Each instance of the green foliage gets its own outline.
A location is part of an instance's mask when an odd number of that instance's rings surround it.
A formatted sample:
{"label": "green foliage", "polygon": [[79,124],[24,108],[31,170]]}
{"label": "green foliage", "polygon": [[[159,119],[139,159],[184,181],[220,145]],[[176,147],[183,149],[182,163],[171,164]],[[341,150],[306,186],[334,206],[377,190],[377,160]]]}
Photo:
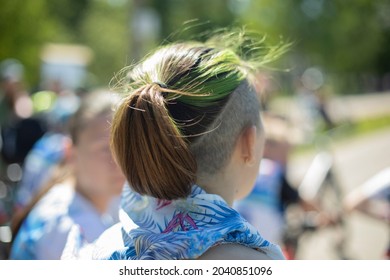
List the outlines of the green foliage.
{"label": "green foliage", "polygon": [[93,0],[56,0],[54,1],[47,1],[46,4],[50,12],[50,16],[55,19],[59,22],[58,26],[62,32],[66,33],[67,41],[79,42],[83,42],[83,34],[81,28],[81,24],[88,12],[91,7]]}
{"label": "green foliage", "polygon": [[[299,76],[306,67],[319,66],[326,74],[329,82],[333,82],[337,92],[345,93],[369,90],[363,77],[381,77],[390,72],[390,51],[388,47],[390,43],[390,4],[388,0],[214,0],[42,0],[14,0],[2,2],[0,12],[0,60],[12,57],[18,59],[25,65],[27,81],[34,86],[39,80],[40,52],[43,45],[48,42],[85,44],[94,50],[94,58],[90,70],[96,78],[96,84],[105,85],[114,72],[126,65],[137,61],[158,44],[189,39],[201,40],[209,36],[212,30],[239,25],[245,26],[267,35],[267,39],[293,41],[295,46],[283,63],[293,71],[289,74]],[[137,16],[146,10],[150,11],[149,15],[154,21],[154,35],[150,38],[142,37],[144,31],[139,28]]]}
{"label": "green foliage", "polygon": [[56,24],[54,20],[50,18],[48,10],[46,6],[46,0],[25,1],[23,0],[14,0],[12,1],[2,1],[0,12],[0,28],[1,32],[0,39],[0,61],[9,58],[15,58],[19,60],[24,64],[25,68],[27,83],[32,84],[36,83],[39,77],[39,59],[42,43],[56,36]]}
{"label": "green foliage", "polygon": [[39,83],[40,63],[40,53],[45,43],[66,43],[85,44],[93,49],[95,58],[91,68],[96,78],[95,85],[107,85],[109,79],[115,70],[120,69],[126,62],[126,53],[129,39],[128,28],[128,14],[127,5],[123,6],[110,5],[110,1],[102,0],[58,0],[54,1],[48,0],[14,0],[12,1],[3,1],[0,11],[0,28],[2,32],[0,36],[0,61],[10,57],[20,60],[25,65],[25,75],[28,83],[33,87]]}
{"label": "green foliage", "polygon": [[130,57],[129,44],[131,39],[128,26],[129,22],[128,16],[130,11],[129,5],[119,6],[110,6],[107,1],[93,1],[80,24],[80,34],[82,34],[82,42],[92,49],[94,53],[94,59],[89,70],[95,75],[94,85],[100,85],[107,86],[110,80],[114,75],[116,71],[118,71],[133,59]]}
{"label": "green foliage", "polygon": [[376,131],[381,129],[390,128],[390,115],[385,115],[381,116],[378,116],[374,118],[363,119],[354,124],[354,133],[355,137],[357,135],[364,134],[369,132]]}
{"label": "green foliage", "polygon": [[[381,58],[389,56],[389,51],[385,43],[390,41],[390,23],[388,17],[390,9],[390,3],[386,0],[373,1],[369,0],[350,1],[340,0],[293,0],[289,1],[279,0],[261,0],[257,1],[251,1],[250,5],[242,17],[242,22],[264,31],[272,36],[282,35],[295,41],[295,56],[290,60],[297,73],[306,67],[317,65],[324,69],[327,74],[337,82],[338,90],[346,93],[360,91],[353,83],[360,78],[349,78],[365,74],[371,74],[383,75],[390,70],[389,63],[385,64]],[[383,11],[388,11],[385,17]]]}
{"label": "green foliage", "polygon": [[[159,1],[161,0],[154,0],[149,4],[157,10],[161,17],[161,39],[171,41],[178,40],[199,39],[200,34],[217,28],[221,28],[229,26],[235,23],[236,19],[234,15],[228,7],[226,0],[201,0],[193,1],[171,0]],[[207,33],[205,37],[209,37]]]}

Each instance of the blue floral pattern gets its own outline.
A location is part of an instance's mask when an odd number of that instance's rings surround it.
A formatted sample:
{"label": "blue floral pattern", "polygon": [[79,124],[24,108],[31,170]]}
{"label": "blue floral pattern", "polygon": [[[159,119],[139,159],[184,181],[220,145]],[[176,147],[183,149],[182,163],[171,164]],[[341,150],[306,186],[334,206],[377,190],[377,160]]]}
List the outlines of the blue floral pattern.
{"label": "blue floral pattern", "polygon": [[74,189],[71,182],[67,181],[52,187],[39,201],[33,208],[23,222],[12,244],[10,259],[19,259],[24,260],[41,259],[45,260],[54,259],[60,259],[69,233],[75,225],[83,232],[83,239],[89,242],[93,242],[103,232],[118,221],[118,211],[119,199],[113,201],[106,213],[102,214],[85,198]]}
{"label": "blue floral pattern", "polygon": [[[284,259],[279,247],[267,241],[244,219],[218,195],[208,194],[198,186],[193,186],[191,194],[188,198],[169,201],[161,200],[147,196],[142,196],[131,190],[130,186],[125,186],[122,195],[122,210],[121,225],[121,234],[124,244],[123,248],[106,248],[90,245],[89,251],[93,259],[105,259],[120,260],[129,259],[133,260],[172,259],[196,259],[212,247],[219,244],[230,243],[241,244],[261,251],[273,259]],[[72,252],[73,256],[68,255],[64,258],[76,258],[81,248],[73,248],[78,242],[67,242],[74,245],[71,249],[68,245],[65,251]],[[77,240],[78,236],[70,236],[69,239]],[[133,222],[139,227],[134,229]]]}

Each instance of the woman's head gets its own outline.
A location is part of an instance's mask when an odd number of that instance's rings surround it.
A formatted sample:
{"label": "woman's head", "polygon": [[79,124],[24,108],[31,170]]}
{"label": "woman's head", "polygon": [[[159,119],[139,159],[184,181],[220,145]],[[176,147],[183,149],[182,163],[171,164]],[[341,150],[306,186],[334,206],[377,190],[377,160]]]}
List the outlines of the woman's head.
{"label": "woman's head", "polygon": [[125,87],[125,96],[115,115],[113,122],[111,143],[115,156],[127,179],[135,191],[163,199],[173,199],[183,197],[189,194],[191,185],[197,182],[197,178],[211,176],[222,170],[228,162],[238,136],[246,127],[254,126],[261,130],[260,109],[257,95],[250,83],[250,75],[253,71],[252,64],[246,61],[230,48],[220,48],[214,43],[189,42],[169,45],[161,48],[128,73],[128,81]]}
{"label": "woman's head", "polygon": [[82,101],[80,107],[71,120],[70,125],[70,132],[73,144],[73,151],[72,156],[77,188],[82,192],[90,196],[96,195],[109,197],[120,194],[124,181],[124,177],[119,168],[113,160],[109,146],[110,123],[111,123],[115,99],[113,94],[105,91],[98,91],[89,94]]}

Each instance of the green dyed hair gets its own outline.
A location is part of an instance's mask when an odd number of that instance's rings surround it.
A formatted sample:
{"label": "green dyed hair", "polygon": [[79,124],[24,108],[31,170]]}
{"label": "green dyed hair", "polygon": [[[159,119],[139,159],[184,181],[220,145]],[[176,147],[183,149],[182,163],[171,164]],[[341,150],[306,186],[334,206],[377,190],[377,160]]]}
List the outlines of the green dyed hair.
{"label": "green dyed hair", "polygon": [[235,142],[240,132],[248,125],[260,125],[259,113],[260,109],[258,98],[250,82],[252,75],[259,67],[263,66],[284,52],[286,45],[281,44],[276,47],[267,47],[263,38],[256,40],[241,32],[218,34],[206,42],[187,42],[171,44],[160,48],[138,65],[129,70],[121,89],[117,90],[124,93],[124,98],[115,115],[112,128],[112,150],[129,183],[137,192],[164,199],[174,199],[186,196],[199,176],[208,176],[214,174],[223,168],[229,159]]}

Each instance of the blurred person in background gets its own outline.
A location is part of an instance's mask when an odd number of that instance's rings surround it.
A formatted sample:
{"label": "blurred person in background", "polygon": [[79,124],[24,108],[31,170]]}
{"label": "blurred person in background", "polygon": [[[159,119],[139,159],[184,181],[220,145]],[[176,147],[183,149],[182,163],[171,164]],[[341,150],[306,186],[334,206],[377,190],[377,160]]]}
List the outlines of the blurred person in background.
{"label": "blurred person in background", "polygon": [[[46,129],[44,123],[33,117],[33,103],[27,91],[25,90],[23,82],[24,76],[24,67],[18,60],[12,59],[7,59],[0,64],[1,85],[0,92],[0,110],[1,154],[0,169],[4,172],[8,165],[13,163],[22,164],[27,154],[35,142],[42,136]],[[7,178],[13,181],[12,178]]]}
{"label": "blurred person in background", "polygon": [[[373,218],[384,222],[390,226],[390,166],[377,173],[358,187],[346,195],[344,199],[344,208],[347,213],[351,213],[354,211],[358,211]],[[388,246],[385,250],[383,258],[390,259],[390,238],[388,241]]]}
{"label": "blurred person in background", "polygon": [[350,212],[356,210],[358,210],[370,216],[386,222],[390,224],[390,167],[387,167],[374,175],[374,176],[366,181],[361,185],[345,196],[344,203],[345,211]]}
{"label": "blurred person in background", "polygon": [[335,127],[335,124],[329,112],[328,103],[329,94],[328,90],[324,84],[324,79],[323,74],[318,68],[308,68],[302,75],[300,78],[295,80],[295,92],[298,105],[300,117],[299,124],[302,130],[305,142],[310,143],[314,139],[317,133],[325,130],[329,130]]}
{"label": "blurred person in background", "polygon": [[3,167],[13,163],[22,164],[27,154],[35,142],[43,135],[46,130],[44,123],[33,117],[33,104],[28,92],[25,89],[23,84],[24,66],[18,61],[13,59],[9,59],[2,62],[0,66],[1,68],[0,119],[0,128],[2,140],[1,154],[2,156]]}
{"label": "blurred person in background", "polygon": [[33,146],[26,157],[22,167],[22,176],[21,180],[18,184],[14,203],[15,211],[19,211],[28,204],[31,198],[35,196],[40,187],[46,184],[47,180],[51,177],[51,171],[56,165],[65,159],[67,148],[71,142],[68,131],[69,127],[69,120],[78,108],[80,101],[80,97],[78,92],[64,88],[59,80],[49,81],[47,86],[32,94],[31,98],[33,102],[34,114],[39,119],[46,125],[47,129],[45,133]]}
{"label": "blurred person in background", "polygon": [[21,62],[15,59],[6,59],[0,63],[0,195],[0,225],[8,223],[12,210],[12,199],[17,182],[20,180],[21,168],[26,155],[34,144],[44,133],[46,129],[44,123],[32,116],[33,112],[33,107],[31,99],[25,88],[24,81],[24,67]]}
{"label": "blurred person in background", "polygon": [[109,146],[109,126],[112,116],[112,107],[114,103],[113,94],[104,91],[91,93],[83,99],[79,108],[71,119],[70,130],[72,145],[66,153],[68,157],[58,168],[54,173],[53,177],[24,210],[24,215],[19,216],[12,222],[13,234],[13,240],[9,259],[59,259],[63,250],[69,230],[75,224],[79,225],[83,232],[86,239],[92,242],[106,229],[117,221],[118,207],[118,200],[124,181],[124,176],[112,158]]}
{"label": "blurred person in background", "polygon": [[[263,114],[263,118],[266,137],[263,156],[258,174],[252,192],[244,198],[235,202],[234,206],[240,214],[259,230],[262,235],[269,240],[281,246],[287,259],[294,258],[295,248],[287,243],[291,242],[286,223],[286,214],[287,208],[293,205],[301,207],[305,211],[315,211],[320,212],[317,207],[313,202],[307,201],[300,196],[297,188],[291,185],[287,177],[287,167],[289,155],[292,148],[291,142],[292,134],[291,125],[286,118],[268,111]],[[295,246],[298,244],[290,244]]]}
{"label": "blurred person in background", "polygon": [[0,77],[1,81],[0,96],[0,126],[11,123],[20,118],[26,118],[32,115],[32,103],[28,93],[25,89],[23,84],[24,68],[22,64],[17,59],[6,59],[0,63]]}
{"label": "blurred person in background", "polygon": [[36,110],[36,114],[42,114],[48,127],[48,131],[36,142],[28,154],[23,165],[23,171],[21,181],[19,182],[14,203],[14,210],[18,212],[26,206],[37,193],[42,186],[45,185],[51,176],[51,172],[55,169],[56,165],[65,160],[67,156],[66,153],[69,149],[71,142],[68,131],[69,127],[69,120],[78,108],[80,101],[76,94],[69,91],[58,96],[52,97],[54,93],[46,91],[42,91],[37,93],[32,97],[35,102],[35,107],[46,108],[48,110]]}
{"label": "blurred person in background", "polygon": [[299,200],[298,192],[291,186],[287,179],[287,165],[288,157],[291,147],[286,135],[288,128],[285,120],[281,117],[269,113],[263,115],[266,137],[263,156],[260,166],[259,172],[253,189],[251,193],[243,199],[235,202],[235,208],[268,239],[272,242],[282,245],[284,228],[284,212],[286,207],[291,203],[297,203]]}

